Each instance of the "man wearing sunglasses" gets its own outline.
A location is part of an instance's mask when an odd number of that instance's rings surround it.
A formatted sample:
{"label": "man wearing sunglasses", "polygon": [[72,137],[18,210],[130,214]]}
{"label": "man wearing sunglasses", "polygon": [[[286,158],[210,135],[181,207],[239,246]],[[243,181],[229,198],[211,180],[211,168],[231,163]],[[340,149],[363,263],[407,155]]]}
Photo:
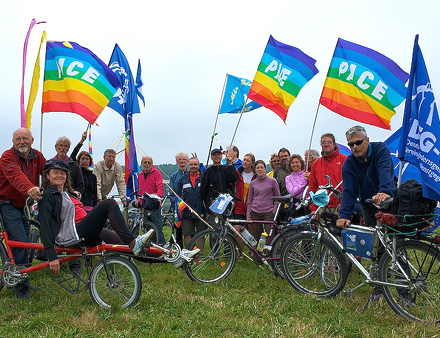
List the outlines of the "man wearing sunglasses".
{"label": "man wearing sunglasses", "polygon": [[364,200],[372,198],[377,205],[393,195],[396,187],[396,181],[393,163],[388,147],[382,142],[370,142],[365,129],[360,126],[354,126],[347,131],[345,135],[352,153],[345,161],[342,167],[343,189],[343,194],[339,216],[337,223],[338,227],[345,228],[351,221],[351,216],[355,207],[356,200],[359,196],[364,220],[367,226],[375,226],[376,222],[375,215],[375,208],[366,204]]}

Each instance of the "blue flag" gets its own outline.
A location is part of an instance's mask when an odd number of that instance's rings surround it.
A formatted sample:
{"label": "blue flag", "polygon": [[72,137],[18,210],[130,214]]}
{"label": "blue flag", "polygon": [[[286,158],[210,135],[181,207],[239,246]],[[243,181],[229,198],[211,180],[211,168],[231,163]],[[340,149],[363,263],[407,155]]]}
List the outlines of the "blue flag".
{"label": "blue flag", "polygon": [[[124,54],[116,43],[109,64],[109,68],[116,74],[121,84],[108,106],[118,112],[124,118],[125,130],[125,179],[127,191],[127,197],[133,198],[132,192],[137,189],[137,180],[133,179],[138,171],[138,167],[135,142],[134,140],[133,121],[132,115],[136,113],[140,113],[140,109],[138,99],[138,89],[135,84],[128,62]],[[139,75],[140,77],[140,70],[138,70]]]}
{"label": "blue flag", "polygon": [[141,91],[141,86],[142,88],[143,84],[141,77],[141,67],[140,58],[138,61],[138,66],[136,78],[135,85],[137,89],[137,94],[142,101],[145,107],[145,100],[143,95]]}
{"label": "blue flag", "polygon": [[[248,79],[240,78],[227,74],[225,89],[223,95],[220,109],[219,114],[229,113],[234,114],[241,112],[246,101],[247,96],[250,88],[252,84]],[[251,101],[245,106],[244,112],[248,112],[255,109],[256,109],[262,106],[260,104],[253,101]]]}
{"label": "blue flag", "polygon": [[111,101],[109,102],[108,106],[118,112],[125,119],[129,115],[137,113],[140,113],[140,109],[137,97],[137,88],[128,62],[124,54],[118,45],[116,43],[109,64],[109,68],[116,74],[121,84]]}
{"label": "blue flag", "polygon": [[418,44],[418,35],[416,35],[414,46],[412,63],[402,128],[402,135],[398,150],[398,156],[415,165],[420,170],[424,196],[435,200],[440,201],[440,123],[434,95],[422,53]]}
{"label": "blue flag", "polygon": [[[402,135],[402,127],[394,133],[386,140],[383,142],[388,146],[393,161],[394,167],[395,176],[398,177],[399,173],[400,162],[397,149],[400,143]],[[404,162],[402,168],[402,173],[401,182],[404,182],[410,179],[414,179],[421,184],[421,176],[418,168],[414,165],[408,162]]]}

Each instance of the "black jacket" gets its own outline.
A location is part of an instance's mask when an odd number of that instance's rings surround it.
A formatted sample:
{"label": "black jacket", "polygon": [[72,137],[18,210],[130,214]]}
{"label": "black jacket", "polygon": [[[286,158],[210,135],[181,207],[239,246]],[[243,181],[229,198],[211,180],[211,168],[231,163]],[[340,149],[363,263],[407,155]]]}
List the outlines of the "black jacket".
{"label": "black jacket", "polygon": [[[61,192],[56,187],[49,185],[44,189],[42,199],[38,202],[39,212],[38,217],[40,224],[41,241],[47,253],[49,261],[57,260],[57,254],[54,248],[55,244],[55,240],[61,228],[61,221],[62,197]],[[71,194],[71,196],[76,197],[76,196]]]}
{"label": "black jacket", "polygon": [[81,168],[84,181],[85,189],[83,195],[82,193],[81,202],[82,202],[84,206],[89,206],[93,207],[96,206],[97,202],[97,179],[95,174],[90,169],[86,168]]}
{"label": "black jacket", "polygon": [[201,185],[201,191],[202,197],[205,203],[205,207],[208,208],[217,197],[219,193],[225,193],[229,191],[232,191],[231,186],[233,183],[237,182],[238,178],[238,174],[234,166],[235,165],[225,166],[221,165],[219,166],[212,166],[207,169],[203,174]]}

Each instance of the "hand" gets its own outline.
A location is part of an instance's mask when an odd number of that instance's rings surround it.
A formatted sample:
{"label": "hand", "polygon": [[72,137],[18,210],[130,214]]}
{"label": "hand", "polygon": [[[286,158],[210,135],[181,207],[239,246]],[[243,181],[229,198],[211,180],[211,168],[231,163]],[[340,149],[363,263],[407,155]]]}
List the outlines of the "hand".
{"label": "hand", "polygon": [[78,191],[73,190],[72,193],[73,193],[77,196],[80,201],[81,198],[81,193]]}
{"label": "hand", "polygon": [[310,173],[311,172],[305,171],[304,174],[304,178],[309,179]]}
{"label": "hand", "polygon": [[350,223],[351,225],[351,221],[347,219],[346,219],[341,218],[336,221],[337,228],[338,227],[343,229],[346,228]]}
{"label": "hand", "polygon": [[198,159],[197,153],[191,153],[192,157],[194,157]]}
{"label": "hand", "polygon": [[41,199],[41,197],[43,193],[44,192],[40,191],[40,188],[35,186],[36,187],[32,187],[34,188],[29,189],[28,194],[30,197],[36,201],[42,200]]}
{"label": "hand", "polygon": [[372,197],[372,198],[377,205],[381,204],[384,201],[389,198],[391,197],[388,194],[384,193],[379,193]]}
{"label": "hand", "polygon": [[52,261],[49,262],[49,267],[52,272],[58,274],[60,273],[60,264],[58,260],[59,259]]}
{"label": "hand", "polygon": [[83,144],[87,137],[87,131],[84,131],[82,135],[80,143]]}
{"label": "hand", "polygon": [[102,199],[99,199],[98,197],[97,201],[98,203],[102,202]]}

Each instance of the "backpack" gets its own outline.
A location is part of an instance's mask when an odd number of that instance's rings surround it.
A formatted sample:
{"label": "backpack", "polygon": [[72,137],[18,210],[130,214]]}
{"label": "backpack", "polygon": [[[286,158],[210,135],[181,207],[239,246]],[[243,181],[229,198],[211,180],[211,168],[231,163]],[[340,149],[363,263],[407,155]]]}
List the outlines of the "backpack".
{"label": "backpack", "polygon": [[[391,213],[395,215],[399,223],[405,223],[407,224],[422,222],[422,215],[434,214],[433,213],[437,205],[437,201],[424,197],[422,187],[416,180],[412,179],[402,183],[396,190],[391,209]],[[419,216],[403,218],[406,215],[421,215]]]}

